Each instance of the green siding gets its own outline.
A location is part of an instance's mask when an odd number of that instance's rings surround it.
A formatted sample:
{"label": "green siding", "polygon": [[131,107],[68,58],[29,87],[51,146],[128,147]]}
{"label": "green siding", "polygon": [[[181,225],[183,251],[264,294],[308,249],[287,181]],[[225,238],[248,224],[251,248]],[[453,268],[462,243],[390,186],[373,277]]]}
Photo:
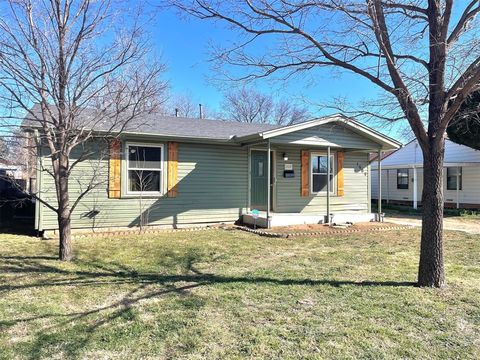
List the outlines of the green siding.
{"label": "green siding", "polygon": [[[276,212],[297,213],[326,213],[326,194],[319,195],[313,194],[308,197],[300,197],[301,181],[301,150],[297,147],[279,147],[275,147],[276,153],[277,170],[276,175],[277,180],[276,185]],[[367,212],[369,204],[368,179],[368,154],[359,152],[346,152],[344,163],[344,183],[345,195],[341,197],[335,195],[331,195],[331,212],[350,212],[354,211]],[[284,164],[293,164],[295,174],[295,178],[284,178],[283,175]],[[285,162],[282,157],[283,152],[287,153],[289,160]],[[313,149],[312,151],[322,151]]]}
{"label": "green siding", "polygon": [[270,140],[274,144],[288,144],[324,146],[329,146],[350,149],[378,149],[379,145],[372,141],[348,129],[344,126],[340,124],[326,124],[303,130],[298,131],[273,138]]}
{"label": "green siding", "polygon": [[[180,225],[236,221],[248,207],[249,189],[248,149],[234,146],[193,143],[179,143],[178,194],[176,198],[158,197],[142,198],[142,209],[148,212],[148,221],[150,225]],[[102,184],[83,198],[72,216],[72,228],[116,227],[129,227],[138,226],[141,208],[139,198],[122,195],[122,199],[109,199],[107,194],[108,174],[108,159],[102,149],[98,149],[96,158],[80,163],[74,172],[70,184],[72,199],[76,197],[86,185],[94,172],[98,172],[98,177]],[[275,212],[318,214],[326,213],[326,196],[313,194],[309,197],[300,197],[300,152],[302,148],[320,152],[325,148],[283,144],[276,144],[272,147],[276,156],[276,188],[273,196]],[[365,212],[369,211],[368,168],[368,153],[346,150],[344,166],[345,195],[341,197],[331,196],[331,213],[356,211]],[[40,206],[37,214],[40,230],[57,229],[57,220],[55,213],[44,206]],[[55,190],[52,177],[43,172],[40,183],[42,198],[55,203]],[[295,178],[283,178],[284,163],[294,164]],[[353,135],[348,148],[352,148],[357,141]],[[122,180],[125,179],[125,162],[122,164]],[[290,159],[286,163],[282,157],[285,151]],[[166,173],[164,173],[164,190],[166,190]],[[45,164],[49,163],[50,159],[44,159]],[[122,181],[123,194],[125,189]],[[141,142],[141,138],[134,141]],[[164,172],[168,168],[164,165]]]}
{"label": "green siding", "polygon": [[[239,147],[196,144],[179,143],[178,194],[176,198],[167,198],[166,196],[142,199],[144,212],[148,208],[149,225],[175,225],[199,223],[235,221],[246,208],[248,197],[248,163],[247,150]],[[70,192],[75,198],[85,186],[94,170],[98,172],[102,185],[88,194],[81,202],[72,216],[72,228],[82,228],[123,226],[137,226],[140,213],[140,198],[124,197],[120,199],[109,199],[107,195],[108,169],[107,156],[102,159],[95,159],[81,163],[76,169],[70,182]],[[55,196],[53,180],[49,175],[43,174],[42,191],[43,198],[54,202]],[[43,207],[43,212],[41,229],[54,229],[58,227],[55,213]],[[95,210],[99,213],[94,215]]]}

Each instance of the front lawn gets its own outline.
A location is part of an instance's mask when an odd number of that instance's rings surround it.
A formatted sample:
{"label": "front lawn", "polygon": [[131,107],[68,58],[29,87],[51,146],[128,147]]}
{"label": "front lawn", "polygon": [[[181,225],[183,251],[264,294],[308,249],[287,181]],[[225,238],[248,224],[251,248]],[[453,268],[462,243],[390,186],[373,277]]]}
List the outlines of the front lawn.
{"label": "front lawn", "polygon": [[364,358],[375,359],[412,358],[479,359],[480,353],[480,236],[446,232],[447,288],[441,290],[414,288],[418,259],[418,230],[411,230],[288,239],[271,239],[233,230],[210,230],[206,231],[110,238],[87,238],[74,241],[75,260],[68,264],[55,261],[57,242],[12,235],[0,235],[0,358],[57,359],[79,358],[174,359],[215,359],[244,358],[283,359]]}

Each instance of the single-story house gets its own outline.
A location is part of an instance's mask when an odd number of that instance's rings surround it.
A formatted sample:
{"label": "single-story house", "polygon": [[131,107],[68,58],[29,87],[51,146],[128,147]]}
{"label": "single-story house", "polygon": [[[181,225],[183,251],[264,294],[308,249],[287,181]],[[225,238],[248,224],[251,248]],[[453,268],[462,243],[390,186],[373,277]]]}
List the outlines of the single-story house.
{"label": "single-story house", "polygon": [[[410,142],[400,149],[383,158],[380,164],[381,168],[381,189],[380,196],[383,202],[408,205],[416,208],[421,205],[423,182],[423,156],[419,143],[415,140]],[[443,177],[445,206],[460,208],[480,208],[480,151],[458,144],[446,139]],[[378,201],[379,195],[378,159],[372,161],[372,199]]]}
{"label": "single-story house", "polygon": [[[177,227],[217,223],[231,223],[241,220],[255,222],[260,226],[271,226],[306,223],[321,223],[329,220],[326,214],[371,217],[369,152],[399,148],[401,143],[343,115],[333,115],[289,126],[241,123],[230,121],[169,117],[151,114],[131,125],[109,143],[107,156],[98,155],[77,165],[69,185],[73,198],[86,187],[85,183],[94,172],[102,182],[83,198],[73,213],[72,228],[97,228],[132,227],[140,225]],[[53,178],[40,168],[49,164],[47,147],[41,147],[38,153],[38,196],[47,201],[56,201]],[[37,201],[35,227],[40,231],[57,229],[57,218],[54,212]],[[100,125],[97,130],[99,135],[103,132]],[[27,120],[23,127],[30,126]]]}

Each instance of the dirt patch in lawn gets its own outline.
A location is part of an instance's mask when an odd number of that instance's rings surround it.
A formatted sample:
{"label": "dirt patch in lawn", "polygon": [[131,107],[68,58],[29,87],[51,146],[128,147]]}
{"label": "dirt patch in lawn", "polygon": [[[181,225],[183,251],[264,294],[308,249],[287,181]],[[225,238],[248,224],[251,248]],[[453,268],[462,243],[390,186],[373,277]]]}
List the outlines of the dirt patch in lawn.
{"label": "dirt patch in lawn", "polygon": [[353,225],[347,226],[330,226],[326,224],[309,224],[295,225],[279,227],[275,227],[267,231],[278,233],[286,233],[288,234],[293,233],[316,232],[335,233],[339,231],[345,231],[345,232],[354,230],[357,231],[368,231],[390,229],[395,229],[399,226],[395,224],[382,223],[374,222],[365,222],[363,223],[357,223]]}
{"label": "dirt patch in lawn", "polygon": [[301,236],[331,234],[342,234],[383,231],[396,230],[401,230],[411,228],[411,226],[405,225],[371,222],[367,222],[365,223],[358,223],[348,226],[332,226],[321,224],[313,224],[295,225],[280,227],[276,227],[269,229],[263,229],[259,228],[255,229],[245,226],[237,226],[238,229],[262,236],[271,237],[287,238]]}

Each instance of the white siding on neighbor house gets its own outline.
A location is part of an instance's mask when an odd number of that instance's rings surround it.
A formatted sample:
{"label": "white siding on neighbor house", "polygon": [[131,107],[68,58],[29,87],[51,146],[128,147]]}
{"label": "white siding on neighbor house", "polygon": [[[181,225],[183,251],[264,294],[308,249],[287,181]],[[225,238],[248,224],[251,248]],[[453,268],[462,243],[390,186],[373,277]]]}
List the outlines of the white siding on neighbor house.
{"label": "white siding on neighbor house", "polygon": [[[390,200],[409,201],[413,201],[413,168],[409,169],[409,189],[397,189],[397,169],[382,169],[382,199],[385,201]],[[480,204],[480,166],[462,166],[462,189],[458,193],[458,199],[459,203],[470,204]],[[445,167],[443,172],[444,188],[444,192],[445,202],[452,203],[457,203],[457,194],[456,190],[447,190],[446,179],[446,169]],[[423,168],[417,168],[417,201],[421,201],[423,185]],[[378,199],[378,171],[372,169],[372,199]],[[388,183],[386,178],[389,178]]]}
{"label": "white siding on neighbor house", "polygon": [[[412,141],[397,151],[386,157],[382,161],[382,199],[386,201],[390,200],[397,201],[414,201],[413,165],[417,166],[417,202],[421,201],[423,185],[423,157],[421,149],[416,140]],[[471,148],[466,146],[456,144],[447,139],[445,143],[445,147],[444,174],[443,173],[445,201],[449,203],[457,203],[457,194],[456,190],[446,190],[446,167],[462,166],[462,190],[459,191],[458,198],[458,203],[471,204],[480,204],[480,151]],[[409,168],[409,189],[397,189],[397,169]],[[378,199],[378,162],[373,160],[372,165],[372,199]]]}
{"label": "white siding on neighbor house", "polygon": [[[382,161],[382,167],[385,168],[389,167],[394,168],[398,168],[411,166],[415,164],[419,166],[423,166],[423,157],[421,149],[417,142],[418,141],[412,141],[397,151],[386,157]],[[469,147],[457,144],[447,139],[445,143],[445,157],[444,164],[461,163],[478,163],[480,166],[480,151],[473,149]],[[378,165],[377,161],[372,161],[372,169],[376,169]]]}
{"label": "white siding on neighbor house", "polygon": [[[408,189],[397,189],[397,169],[382,169],[382,200],[390,200],[413,201],[413,169],[409,168],[409,185]],[[371,175],[372,199],[378,199],[378,171],[375,169],[371,169]],[[417,178],[419,174],[419,169],[417,169]]]}

